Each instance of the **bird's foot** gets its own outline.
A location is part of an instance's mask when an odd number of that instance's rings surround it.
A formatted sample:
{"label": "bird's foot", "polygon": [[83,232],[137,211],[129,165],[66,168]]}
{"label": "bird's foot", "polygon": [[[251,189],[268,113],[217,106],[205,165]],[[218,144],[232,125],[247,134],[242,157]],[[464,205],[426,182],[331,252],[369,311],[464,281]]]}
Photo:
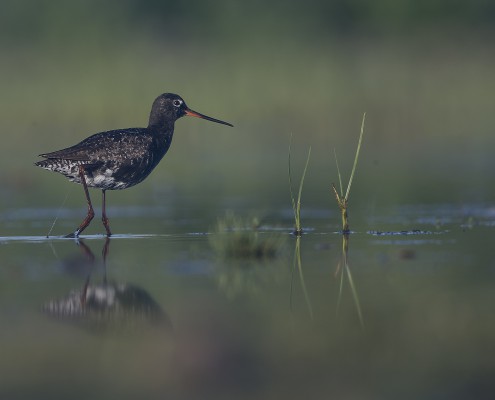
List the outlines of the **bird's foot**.
{"label": "bird's foot", "polygon": [[112,235],[110,228],[109,221],[109,219],[105,216],[107,215],[103,215],[102,218],[102,222],[106,231],[106,236],[109,237]]}
{"label": "bird's foot", "polygon": [[79,232],[80,234],[79,230],[74,231],[76,232],[70,233],[64,236],[64,238],[79,238]]}

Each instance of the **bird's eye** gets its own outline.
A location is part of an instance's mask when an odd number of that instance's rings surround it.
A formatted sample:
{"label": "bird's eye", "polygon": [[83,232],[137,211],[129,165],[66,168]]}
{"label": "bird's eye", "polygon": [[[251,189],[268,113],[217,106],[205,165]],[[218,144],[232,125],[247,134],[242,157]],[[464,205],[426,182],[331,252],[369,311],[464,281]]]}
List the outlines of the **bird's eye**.
{"label": "bird's eye", "polygon": [[182,103],[182,101],[177,99],[173,100],[173,105],[176,107],[180,107]]}

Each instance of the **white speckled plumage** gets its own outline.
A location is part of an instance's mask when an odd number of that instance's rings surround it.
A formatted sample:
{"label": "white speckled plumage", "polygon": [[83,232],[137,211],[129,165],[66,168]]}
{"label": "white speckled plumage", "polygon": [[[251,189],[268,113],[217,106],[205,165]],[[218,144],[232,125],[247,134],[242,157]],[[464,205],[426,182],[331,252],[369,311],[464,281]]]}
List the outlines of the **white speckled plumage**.
{"label": "white speckled plumage", "polygon": [[124,189],[135,185],[143,180],[148,176],[168,150],[170,146],[173,134],[173,124],[168,130],[162,131],[151,128],[134,128],[104,132],[93,135],[76,145],[66,149],[41,155],[47,159],[35,163],[40,167],[51,171],[58,172],[65,176],[71,181],[80,184],[79,166],[83,166],[87,186],[107,190],[115,190]]}

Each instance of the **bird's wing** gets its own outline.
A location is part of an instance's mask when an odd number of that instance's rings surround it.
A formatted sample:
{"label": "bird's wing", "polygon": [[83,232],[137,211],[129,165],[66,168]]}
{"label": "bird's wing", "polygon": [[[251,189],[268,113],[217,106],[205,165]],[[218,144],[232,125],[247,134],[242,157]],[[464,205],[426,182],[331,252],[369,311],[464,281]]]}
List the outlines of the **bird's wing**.
{"label": "bird's wing", "polygon": [[77,145],[71,147],[53,152],[41,154],[38,156],[50,159],[63,159],[77,161],[90,161],[90,157],[81,149]]}
{"label": "bird's wing", "polygon": [[87,138],[74,146],[53,152],[40,154],[40,156],[49,159],[63,159],[67,160],[91,162],[97,160],[101,161],[119,158],[125,158],[126,153],[121,148],[127,144],[133,145],[134,156],[139,156],[140,151],[145,155],[147,147],[145,143],[151,139],[143,134],[144,128],[132,128],[124,130],[118,130],[98,133]]}

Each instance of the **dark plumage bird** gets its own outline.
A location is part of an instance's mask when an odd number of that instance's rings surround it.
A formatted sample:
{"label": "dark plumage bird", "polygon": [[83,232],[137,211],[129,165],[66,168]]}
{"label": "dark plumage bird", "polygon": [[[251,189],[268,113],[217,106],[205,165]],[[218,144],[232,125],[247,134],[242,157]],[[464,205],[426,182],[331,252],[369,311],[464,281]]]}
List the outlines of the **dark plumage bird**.
{"label": "dark plumage bird", "polygon": [[118,190],[131,187],[143,181],[159,163],[170,147],[174,131],[174,124],[176,120],[184,116],[193,116],[229,126],[233,125],[223,121],[203,115],[190,109],[179,95],[169,93],[165,93],[156,98],[152,106],[147,128],[135,128],[121,129],[98,133],[91,136],[71,147],[53,152],[39,155],[46,159],[35,163],[35,165],[48,170],[61,173],[71,181],[83,185],[88,205],[88,211],[87,215],[75,232],[66,237],[77,237],[90,223],[94,216],[94,212],[89,194],[88,187],[101,189],[103,194],[102,205],[102,219],[107,235],[111,236],[109,221],[106,215],[105,198],[106,190]]}

